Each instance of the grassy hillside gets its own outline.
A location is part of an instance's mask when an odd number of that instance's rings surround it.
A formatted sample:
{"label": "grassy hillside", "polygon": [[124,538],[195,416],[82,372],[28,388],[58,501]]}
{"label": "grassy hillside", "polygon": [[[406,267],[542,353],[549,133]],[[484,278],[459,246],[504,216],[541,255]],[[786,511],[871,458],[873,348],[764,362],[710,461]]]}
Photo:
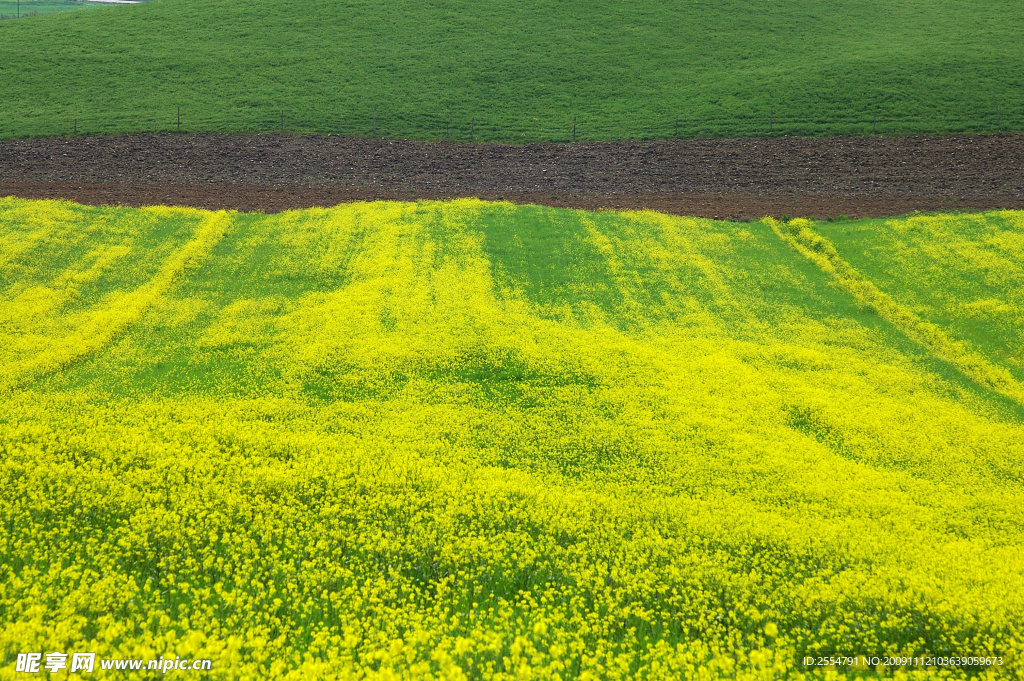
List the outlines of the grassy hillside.
{"label": "grassy hillside", "polygon": [[579,140],[667,137],[678,135],[767,135],[772,108],[774,132],[781,134],[871,133],[875,116],[879,133],[949,132],[1024,129],[1024,18],[1017,0],[878,2],[864,0],[706,1],[670,2],[605,0],[552,2],[321,0],[159,0],[145,4],[0,24],[0,137],[69,134],[77,118],[79,132],[177,130],[177,106],[182,110],[181,129],[227,131],[285,129],[371,134],[375,110],[378,135],[468,139],[473,118],[476,139],[561,140],[570,139],[575,116]]}
{"label": "grassy hillside", "polygon": [[[811,654],[1001,654],[994,678],[1020,675],[1024,608],[1024,413],[1019,358],[1004,345],[1020,335],[1020,274],[1010,270],[975,284],[978,263],[946,258],[945,234],[958,233],[957,247],[999,262],[1021,262],[1024,214],[1010,212],[866,222],[727,223],[643,213],[594,213],[478,202],[358,204],[265,216],[163,208],[119,209],[6,199],[0,202],[0,374],[6,407],[0,414],[0,659],[0,678],[11,678],[15,652],[92,650],[103,656],[211,658],[214,678],[620,678],[765,678],[815,671],[799,662]],[[983,669],[953,664],[952,679]],[[927,285],[941,303],[921,304]],[[939,262],[947,279],[925,276]],[[913,241],[895,257],[892,242]]]}

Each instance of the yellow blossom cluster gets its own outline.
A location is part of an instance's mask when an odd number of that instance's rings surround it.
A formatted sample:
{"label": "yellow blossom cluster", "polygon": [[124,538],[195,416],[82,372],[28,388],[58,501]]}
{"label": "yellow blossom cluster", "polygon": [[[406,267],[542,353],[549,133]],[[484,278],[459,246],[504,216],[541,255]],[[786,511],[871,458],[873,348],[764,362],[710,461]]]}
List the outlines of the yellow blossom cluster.
{"label": "yellow blossom cluster", "polygon": [[[13,667],[18,652],[94,652],[106,658],[209,658],[212,679],[745,679],[862,677],[1002,679],[1024,674],[1024,411],[1018,390],[1020,349],[999,346],[1023,330],[1019,321],[1022,214],[1006,212],[844,223],[723,222],[650,213],[596,213],[476,201],[356,204],[267,215],[157,208],[99,208],[0,198],[0,678],[29,678]],[[986,296],[950,283],[930,308],[904,288],[890,267],[941,267],[974,282],[941,242],[951,234],[1007,270],[985,275]],[[805,663],[833,656],[909,656],[932,663],[870,670]],[[905,239],[907,248],[874,256],[861,229],[874,228],[881,246]],[[999,665],[936,664],[935,658],[998,657]],[[997,317],[1002,336],[963,332]],[[955,222],[970,219],[977,232],[956,231]],[[65,679],[117,677],[61,672]],[[194,678],[197,672],[169,671],[167,678]]]}

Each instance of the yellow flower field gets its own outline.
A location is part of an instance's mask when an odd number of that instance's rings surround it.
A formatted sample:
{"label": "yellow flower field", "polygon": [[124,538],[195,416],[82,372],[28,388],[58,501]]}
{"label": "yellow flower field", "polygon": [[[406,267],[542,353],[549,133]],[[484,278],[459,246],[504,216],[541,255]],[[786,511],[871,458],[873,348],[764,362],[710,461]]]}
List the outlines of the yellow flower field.
{"label": "yellow flower field", "polygon": [[[160,208],[100,208],[7,198],[0,205],[0,679],[32,678],[14,669],[18,653],[90,651],[107,658],[209,658],[210,672],[168,671],[167,678],[259,679],[526,679],[1019,678],[1024,672],[1024,373],[1024,213],[918,216],[885,221],[732,223],[648,213],[598,213],[475,201],[355,204],[267,215]],[[821,657],[889,655],[932,662],[884,668],[806,664]],[[941,664],[943,658],[997,657],[999,664]],[[124,672],[68,673],[59,678],[132,678]]]}

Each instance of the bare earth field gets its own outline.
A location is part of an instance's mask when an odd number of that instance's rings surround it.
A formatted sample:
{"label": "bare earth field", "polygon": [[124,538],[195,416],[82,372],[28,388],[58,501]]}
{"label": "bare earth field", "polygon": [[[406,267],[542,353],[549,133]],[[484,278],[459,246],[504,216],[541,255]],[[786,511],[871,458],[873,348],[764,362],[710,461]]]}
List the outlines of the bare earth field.
{"label": "bare earth field", "polygon": [[512,145],[396,140],[316,135],[153,134],[12,140],[0,141],[0,194],[31,198],[64,198],[87,204],[131,206],[161,204],[271,212],[358,200],[475,197],[578,208],[649,208],[669,213],[751,220],[764,216],[850,217],[895,215],[915,211],[1024,208],[1024,134],[958,136],[699,139],[601,143]]}

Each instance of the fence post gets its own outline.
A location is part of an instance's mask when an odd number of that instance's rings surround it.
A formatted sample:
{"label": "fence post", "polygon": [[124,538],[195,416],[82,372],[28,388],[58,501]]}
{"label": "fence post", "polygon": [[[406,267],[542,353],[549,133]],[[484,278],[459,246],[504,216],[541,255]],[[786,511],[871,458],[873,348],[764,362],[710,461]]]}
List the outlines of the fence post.
{"label": "fence post", "polygon": [[770,132],[773,132],[773,107],[770,107]]}

